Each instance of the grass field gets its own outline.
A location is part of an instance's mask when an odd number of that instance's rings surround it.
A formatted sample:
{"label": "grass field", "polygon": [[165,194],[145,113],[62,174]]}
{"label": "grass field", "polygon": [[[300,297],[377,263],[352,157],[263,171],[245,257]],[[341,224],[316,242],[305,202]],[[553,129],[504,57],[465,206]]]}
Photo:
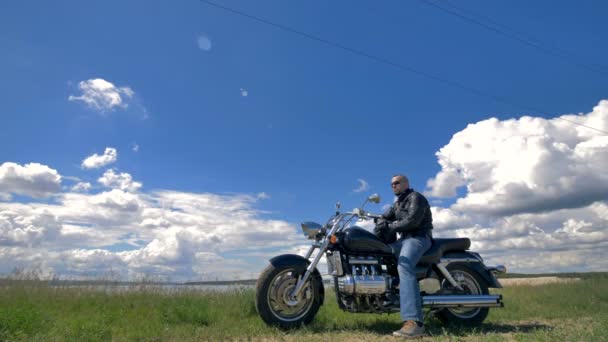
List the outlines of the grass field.
{"label": "grass field", "polygon": [[[138,290],[119,293],[87,290],[82,288],[55,288],[36,282],[6,282],[0,285],[0,340],[18,341],[121,341],[268,340],[301,341],[385,340],[389,341],[398,340],[389,334],[400,327],[399,314],[383,315],[345,313],[338,309],[333,293],[328,293],[325,303],[313,323],[307,327],[287,333],[265,326],[254,309],[253,290],[233,291],[229,293],[184,291],[170,294],[142,287]],[[608,277],[602,275],[590,277],[574,283],[550,284],[539,286],[515,286],[496,291],[504,295],[506,308],[492,310],[484,325],[475,329],[461,329],[446,327],[430,315],[426,320],[429,336],[422,340],[453,341],[538,341],[608,341]]]}

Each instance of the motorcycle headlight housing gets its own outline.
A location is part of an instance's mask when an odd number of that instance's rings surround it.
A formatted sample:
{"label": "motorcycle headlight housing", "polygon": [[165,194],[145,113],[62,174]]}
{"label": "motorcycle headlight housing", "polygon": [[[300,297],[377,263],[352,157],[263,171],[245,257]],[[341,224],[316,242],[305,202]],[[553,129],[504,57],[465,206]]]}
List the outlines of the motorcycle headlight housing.
{"label": "motorcycle headlight housing", "polygon": [[309,239],[316,239],[319,235],[321,233],[324,231],[323,226],[315,222],[302,222],[301,225],[302,230],[305,236]]}

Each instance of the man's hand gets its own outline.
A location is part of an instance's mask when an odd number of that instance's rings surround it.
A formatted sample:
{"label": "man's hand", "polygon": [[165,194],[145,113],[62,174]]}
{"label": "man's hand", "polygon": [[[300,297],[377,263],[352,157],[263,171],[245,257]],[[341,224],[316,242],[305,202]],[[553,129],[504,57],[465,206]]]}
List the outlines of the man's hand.
{"label": "man's hand", "polygon": [[380,219],[377,223],[374,229],[375,234],[379,239],[383,241],[387,241],[390,233],[390,229],[386,220]]}

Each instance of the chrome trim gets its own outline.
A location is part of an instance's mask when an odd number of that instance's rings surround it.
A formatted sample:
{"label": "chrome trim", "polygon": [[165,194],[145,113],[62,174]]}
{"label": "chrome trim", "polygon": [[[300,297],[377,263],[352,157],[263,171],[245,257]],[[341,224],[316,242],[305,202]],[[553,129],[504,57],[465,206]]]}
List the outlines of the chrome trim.
{"label": "chrome trim", "polygon": [[390,284],[390,276],[356,276],[347,275],[338,278],[338,287],[339,291],[345,293],[353,295],[357,295],[382,294],[388,291]]}
{"label": "chrome trim", "polygon": [[333,276],[342,276],[344,273],[340,252],[339,251],[335,251],[330,255],[331,254],[326,254],[327,263],[328,267],[328,273]]}
{"label": "chrome trim", "polygon": [[309,221],[305,222],[302,222],[301,225],[302,230],[305,236],[309,239],[315,239],[318,233],[319,234],[322,230],[322,225],[319,225],[321,224],[314,222]]}
{"label": "chrome trim", "polygon": [[463,258],[441,258],[439,262],[445,266],[449,265],[450,263],[457,262],[483,262],[477,258],[474,258],[467,257]]}
{"label": "chrome trim", "polygon": [[372,265],[376,265],[379,263],[377,259],[367,259],[355,257],[349,257],[349,263],[352,264],[357,264]]}
{"label": "chrome trim", "polygon": [[489,271],[493,273],[507,273],[507,270],[505,266],[503,265],[496,265],[498,266],[491,267],[487,267],[488,271]]}
{"label": "chrome trim", "polygon": [[444,262],[441,262],[437,264],[436,265],[444,277],[451,285],[459,290],[463,290],[460,286],[454,279],[447,269],[446,266],[448,266],[442,263]]}
{"label": "chrome trim", "polygon": [[434,295],[422,296],[423,306],[435,308],[450,307],[503,307],[502,295],[446,295],[438,296]]}
{"label": "chrome trim", "polygon": [[304,258],[307,259],[309,259],[313,252],[318,246],[317,246],[313,244],[309,249],[306,254]]}
{"label": "chrome trim", "polygon": [[338,278],[338,287],[339,291],[345,293],[352,294],[354,293],[355,285],[353,278],[350,275],[346,275],[346,276]]}
{"label": "chrome trim", "polygon": [[[331,229],[324,238],[322,243],[319,245],[320,250],[315,257],[311,263],[308,267],[303,277],[299,278],[295,288],[291,295],[293,298],[297,297],[303,288],[308,279],[320,260],[323,255],[327,249],[330,242],[329,236],[333,235],[339,227],[340,220],[336,220],[334,224]],[[312,251],[309,252],[312,253]]]}

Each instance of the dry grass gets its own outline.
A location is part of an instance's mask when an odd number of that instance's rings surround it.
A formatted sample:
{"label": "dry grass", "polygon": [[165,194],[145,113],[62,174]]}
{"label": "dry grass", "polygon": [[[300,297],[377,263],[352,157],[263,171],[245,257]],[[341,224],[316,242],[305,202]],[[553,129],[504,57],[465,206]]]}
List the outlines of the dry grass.
{"label": "dry grass", "polygon": [[523,285],[534,286],[539,286],[548,284],[559,283],[569,283],[576,282],[581,280],[581,278],[563,278],[552,276],[550,277],[523,278],[514,278],[500,279],[500,283],[504,286],[519,286]]}
{"label": "dry grass", "polygon": [[[170,293],[143,287],[136,291],[120,292],[102,291],[83,288],[58,288],[35,282],[26,283],[12,282],[0,287],[0,340],[19,341],[214,341],[222,340],[249,341],[396,341],[390,334],[400,326],[399,315],[354,314],[343,312],[337,307],[333,293],[328,293],[324,305],[311,325],[289,332],[285,332],[265,326],[254,310],[252,289],[227,293],[188,291]],[[480,328],[466,329],[444,326],[431,315],[426,320],[429,335],[421,341],[597,341],[608,340],[608,277],[594,277],[574,282],[545,284],[537,286],[523,285],[506,287],[498,291],[504,295],[506,307],[502,309],[492,309],[486,322]]]}

